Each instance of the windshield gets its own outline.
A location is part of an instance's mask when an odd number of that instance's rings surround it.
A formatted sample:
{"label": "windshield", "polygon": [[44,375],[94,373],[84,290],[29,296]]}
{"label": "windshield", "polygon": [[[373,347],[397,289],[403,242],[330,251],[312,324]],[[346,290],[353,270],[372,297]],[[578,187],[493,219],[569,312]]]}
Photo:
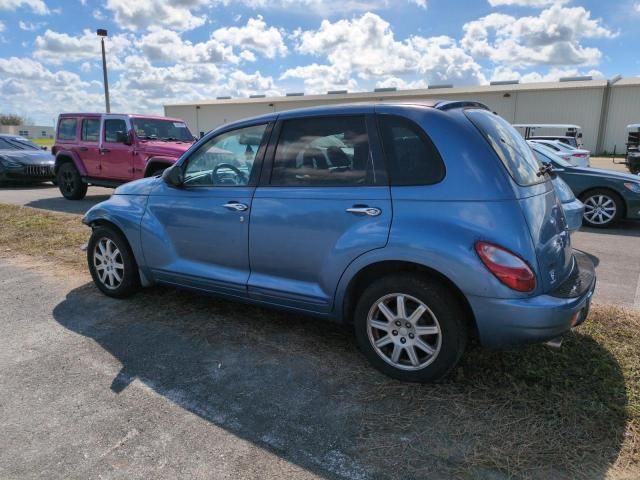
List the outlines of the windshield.
{"label": "windshield", "polygon": [[466,115],[490,144],[516,183],[522,186],[528,186],[546,181],[544,176],[539,174],[542,165],[534,154],[529,146],[520,134],[505,120],[496,114],[486,110],[474,109],[465,110]]}
{"label": "windshield", "polygon": [[193,136],[184,122],[160,119],[138,118],[132,118],[133,126],[137,137],[141,139],[152,140],[190,142],[194,140]]}
{"label": "windshield", "polygon": [[572,165],[556,154],[556,153],[542,145],[536,145],[532,148],[537,157],[539,161],[546,163],[550,162],[560,167],[572,167]]}
{"label": "windshield", "polygon": [[40,150],[40,148],[25,138],[19,137],[0,137],[0,149],[11,150]]}

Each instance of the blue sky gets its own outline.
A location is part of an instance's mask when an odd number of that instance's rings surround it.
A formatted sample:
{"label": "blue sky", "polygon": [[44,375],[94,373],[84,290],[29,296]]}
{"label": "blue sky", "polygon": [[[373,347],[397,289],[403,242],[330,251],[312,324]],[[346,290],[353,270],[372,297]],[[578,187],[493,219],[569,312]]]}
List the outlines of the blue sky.
{"label": "blue sky", "polygon": [[102,73],[96,28],[108,28],[107,50],[113,111],[162,113],[162,104],[226,96],[241,97],[256,93],[279,95],[289,92],[323,93],[329,90],[367,91],[376,87],[421,88],[431,83],[484,84],[492,80],[519,79],[524,82],[554,80],[562,76],[585,74],[609,78],[617,74],[634,77],[640,73],[640,58],[636,53],[640,38],[640,1],[518,0],[131,0],[0,0],[0,111],[23,114],[40,124],[51,124],[60,111],[90,111],[103,109]]}

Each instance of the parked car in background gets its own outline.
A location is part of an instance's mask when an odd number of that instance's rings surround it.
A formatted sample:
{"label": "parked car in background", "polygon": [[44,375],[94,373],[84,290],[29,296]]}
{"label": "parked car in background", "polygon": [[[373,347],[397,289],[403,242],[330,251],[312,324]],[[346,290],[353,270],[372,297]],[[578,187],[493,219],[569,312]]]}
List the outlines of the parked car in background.
{"label": "parked car in background", "polygon": [[567,222],[567,226],[570,233],[573,233],[581,227],[585,210],[584,204],[576,198],[570,187],[557,175],[553,175],[552,182],[559,198],[562,204],[563,209]]}
{"label": "parked car in background", "polygon": [[554,151],[559,156],[565,160],[573,166],[582,167],[590,167],[590,151],[582,149],[578,149],[557,140],[547,140],[533,139],[529,141],[541,144]]}
{"label": "parked car in background", "polygon": [[[583,134],[579,125],[569,124],[514,124],[513,126],[521,132],[526,140],[556,140],[566,144],[575,148],[583,148]],[[540,135],[540,131],[547,132],[555,132],[552,134]]]}
{"label": "parked car in background", "polygon": [[159,178],[149,178],[118,187],[110,199],[93,207],[82,220],[93,229],[87,252],[89,269],[97,287],[108,296],[123,297],[133,294],[140,285],[167,284],[353,324],[360,349],[372,364],[387,374],[405,381],[433,381],[446,375],[458,362],[472,336],[486,346],[501,347],[555,339],[585,319],[595,285],[594,265],[587,256],[572,250],[565,217],[547,168],[539,162],[522,137],[503,119],[477,102],[435,102],[418,105],[370,104],[339,105],[275,113],[230,124],[209,133]]}
{"label": "parked car in background", "polygon": [[61,192],[66,199],[75,200],[84,198],[89,185],[114,187],[133,180],[158,174],[171,165],[192,145],[195,139],[184,122],[180,119],[140,115],[122,114],[105,114],[67,113],[59,115],[56,139],[52,152],[55,156],[54,172]]}
{"label": "parked car in background", "polygon": [[585,205],[584,222],[587,226],[601,228],[611,227],[620,219],[626,218],[633,219],[640,219],[640,178],[636,175],[601,169],[575,167],[562,159],[552,150],[539,143],[529,142],[532,148],[541,162],[551,163],[555,171],[569,186],[574,193]]}
{"label": "parked car in background", "polygon": [[[627,137],[625,159],[623,163],[626,165],[631,173],[640,175],[640,123],[627,125]],[[621,163],[619,162],[614,162],[615,163]]]}
{"label": "parked car in background", "polygon": [[9,134],[0,134],[0,183],[18,182],[22,183],[29,182],[27,183],[43,182],[53,180],[54,176],[54,159],[50,152],[44,150],[27,139],[23,137]]}

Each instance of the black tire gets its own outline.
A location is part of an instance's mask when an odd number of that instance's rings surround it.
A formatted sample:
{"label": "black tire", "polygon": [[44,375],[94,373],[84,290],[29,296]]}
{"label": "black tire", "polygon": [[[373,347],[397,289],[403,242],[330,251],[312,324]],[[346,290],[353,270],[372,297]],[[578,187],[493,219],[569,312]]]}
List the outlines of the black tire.
{"label": "black tire", "polygon": [[[106,295],[115,298],[125,298],[131,296],[139,290],[140,286],[138,267],[128,242],[119,231],[107,226],[99,226],[94,229],[88,244],[87,255],[88,266],[95,285]],[[115,254],[115,249],[110,250],[109,255],[114,252],[112,261],[98,253],[111,244],[115,245],[119,254]]]}
{"label": "black tire", "polygon": [[56,179],[56,182],[62,195],[67,199],[72,200],[81,200],[86,196],[88,185],[82,181],[82,179],[74,164],[70,162],[66,162],[59,167]]}
{"label": "black tire", "polygon": [[[439,282],[427,277],[403,274],[386,276],[374,282],[365,289],[357,302],[354,318],[355,333],[359,347],[373,366],[390,377],[403,381],[425,383],[438,381],[448,375],[457,364],[464,353],[468,337],[468,331],[465,310],[456,295]],[[429,309],[425,312],[427,318],[418,322],[428,321],[440,328],[439,350],[431,358],[422,350],[425,365],[416,367],[404,364],[404,369],[390,364],[391,358],[383,359],[383,354],[379,354],[373,343],[376,329],[369,330],[368,317],[377,307],[379,301],[395,294],[400,294],[407,298],[407,305],[413,303],[413,299],[423,303]],[[386,336],[395,343],[382,347],[392,349],[397,347],[405,349],[397,361],[411,362],[406,343],[402,345],[398,343],[403,337],[408,343],[412,331],[417,332],[412,338],[420,338],[427,343],[438,335],[420,337],[417,330],[406,329],[401,326],[396,330],[390,331]],[[406,306],[406,317],[410,317],[410,306]],[[420,347],[412,347],[415,355]],[[382,334],[377,340],[381,340],[386,335]],[[410,371],[405,368],[415,368]]]}
{"label": "black tire", "polygon": [[[580,199],[585,205],[585,213],[583,217],[583,225],[595,228],[609,228],[619,221],[623,214],[625,206],[623,199],[615,191],[607,189],[593,189],[580,195]],[[602,213],[602,216],[592,213],[598,211],[593,208],[602,202],[609,207],[613,204],[615,211],[610,219],[605,217],[611,214],[611,209]]]}

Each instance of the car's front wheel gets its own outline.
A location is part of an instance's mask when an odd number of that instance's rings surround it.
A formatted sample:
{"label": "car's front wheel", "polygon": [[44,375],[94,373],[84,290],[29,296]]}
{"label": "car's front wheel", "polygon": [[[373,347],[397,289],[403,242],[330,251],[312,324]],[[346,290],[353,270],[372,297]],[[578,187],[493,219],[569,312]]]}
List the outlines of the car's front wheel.
{"label": "car's front wheel", "polygon": [[81,200],[86,196],[88,185],[82,181],[82,179],[74,164],[70,162],[66,162],[61,165],[58,170],[56,181],[60,191],[65,198],[71,200]]}
{"label": "car's front wheel", "polygon": [[355,332],[360,349],[372,364],[384,373],[399,380],[426,383],[442,379],[455,367],[464,352],[468,334],[465,319],[465,312],[456,296],[446,287],[432,279],[415,275],[391,275],[378,280],[365,289],[357,304],[354,319]]}
{"label": "car's front wheel", "polygon": [[607,228],[615,224],[621,217],[624,205],[622,200],[616,193],[606,189],[597,189],[586,193],[580,197],[585,206],[584,223],[588,226],[598,228]]}
{"label": "car's front wheel", "polygon": [[106,295],[117,298],[127,297],[135,293],[139,288],[140,284],[137,265],[130,247],[126,239],[116,230],[107,226],[99,226],[94,229],[88,245],[87,256],[89,269],[95,284]]}

